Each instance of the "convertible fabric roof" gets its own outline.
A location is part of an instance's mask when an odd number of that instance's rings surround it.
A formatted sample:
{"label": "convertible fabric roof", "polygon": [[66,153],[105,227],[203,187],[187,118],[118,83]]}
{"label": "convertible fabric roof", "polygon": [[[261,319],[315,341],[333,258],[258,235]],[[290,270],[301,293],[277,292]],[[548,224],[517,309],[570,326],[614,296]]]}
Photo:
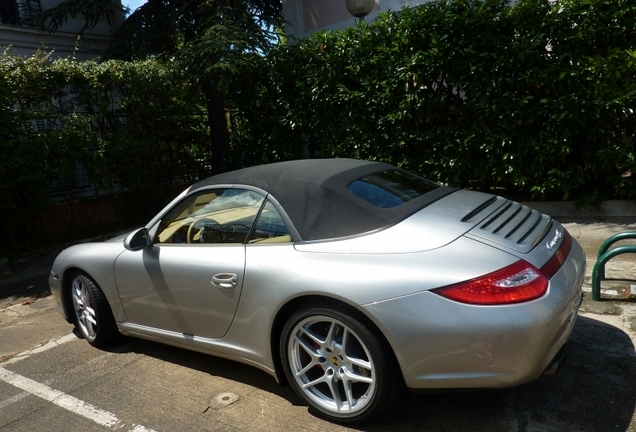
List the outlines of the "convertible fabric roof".
{"label": "convertible fabric roof", "polygon": [[376,207],[350,193],[346,188],[349,183],[363,176],[385,170],[401,170],[387,163],[364,161],[349,159],[305,159],[257,166],[220,174],[201,181],[191,187],[190,191],[217,185],[248,185],[264,189],[277,200],[285,211],[303,240],[308,241],[350,236],[390,226],[404,219],[425,206],[455,190],[451,188],[440,187],[425,195],[393,208],[382,208]]}

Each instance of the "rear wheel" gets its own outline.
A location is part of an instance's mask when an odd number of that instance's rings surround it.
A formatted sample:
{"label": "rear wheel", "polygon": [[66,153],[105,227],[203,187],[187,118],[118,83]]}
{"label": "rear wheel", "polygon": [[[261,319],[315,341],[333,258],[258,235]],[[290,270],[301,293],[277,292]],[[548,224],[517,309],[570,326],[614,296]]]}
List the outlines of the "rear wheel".
{"label": "rear wheel", "polygon": [[391,401],[402,386],[402,376],[391,351],[373,332],[357,314],[343,308],[312,308],[302,309],[293,314],[286,324],[281,337],[281,357],[286,375],[294,390],[320,415],[332,421],[350,423],[366,421],[379,413]]}
{"label": "rear wheel", "polygon": [[71,285],[71,293],[75,316],[75,323],[85,339],[92,345],[96,347],[105,345],[114,341],[119,335],[112,312],[106,298],[101,290],[89,275],[83,272],[77,272],[72,276]]}

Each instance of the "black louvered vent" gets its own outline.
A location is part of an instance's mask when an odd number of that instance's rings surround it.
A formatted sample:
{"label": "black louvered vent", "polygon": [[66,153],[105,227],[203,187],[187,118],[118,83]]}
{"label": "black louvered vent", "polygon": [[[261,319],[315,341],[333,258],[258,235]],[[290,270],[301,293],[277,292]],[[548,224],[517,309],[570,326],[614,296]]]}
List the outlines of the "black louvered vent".
{"label": "black louvered vent", "polygon": [[471,234],[501,244],[510,248],[524,253],[529,251],[545,236],[552,224],[551,218],[527,206],[511,201],[506,200],[506,202],[480,224],[470,232]]}

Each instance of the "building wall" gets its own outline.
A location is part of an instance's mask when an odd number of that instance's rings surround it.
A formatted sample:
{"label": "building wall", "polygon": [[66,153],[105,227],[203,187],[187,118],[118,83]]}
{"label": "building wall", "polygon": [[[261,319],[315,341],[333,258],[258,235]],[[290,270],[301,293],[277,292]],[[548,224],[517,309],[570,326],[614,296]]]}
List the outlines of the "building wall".
{"label": "building wall", "polygon": [[[286,28],[288,36],[302,39],[319,30],[339,30],[355,25],[355,19],[347,12],[345,0],[283,0],[284,15],[287,22]],[[391,10],[398,11],[405,7],[414,7],[425,3],[431,0],[375,0],[374,10],[365,19],[372,22],[379,13]]]}
{"label": "building wall", "polygon": [[[3,4],[0,10],[2,14],[0,22],[0,48],[9,47],[14,53],[25,56],[31,56],[37,49],[52,53],[52,58],[74,58],[79,61],[95,59],[102,55],[114,33],[124,20],[123,14],[113,14],[109,20],[103,19],[92,29],[87,29],[81,37],[77,37],[83,25],[83,19],[70,20],[62,26],[56,32],[50,33],[34,23],[29,22],[30,15],[36,14],[38,7],[43,11],[53,8],[65,0],[0,0]],[[15,18],[16,12],[22,22],[17,22]],[[121,0],[112,0],[120,4]]]}

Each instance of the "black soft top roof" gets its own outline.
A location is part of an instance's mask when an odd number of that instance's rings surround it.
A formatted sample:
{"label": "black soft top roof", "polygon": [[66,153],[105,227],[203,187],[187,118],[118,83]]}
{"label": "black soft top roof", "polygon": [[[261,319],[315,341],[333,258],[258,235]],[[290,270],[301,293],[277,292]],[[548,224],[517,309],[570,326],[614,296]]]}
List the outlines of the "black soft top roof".
{"label": "black soft top roof", "polygon": [[201,188],[223,184],[248,185],[260,188],[272,195],[281,205],[291,220],[303,241],[307,241],[350,236],[393,225],[434,201],[452,192],[453,188],[441,187],[418,198],[393,208],[379,208],[355,196],[347,190],[347,185],[354,180],[366,175],[386,170],[401,170],[387,163],[364,161],[349,159],[307,159],[263,165],[242,169],[217,175],[201,181],[192,186],[191,191]]}

